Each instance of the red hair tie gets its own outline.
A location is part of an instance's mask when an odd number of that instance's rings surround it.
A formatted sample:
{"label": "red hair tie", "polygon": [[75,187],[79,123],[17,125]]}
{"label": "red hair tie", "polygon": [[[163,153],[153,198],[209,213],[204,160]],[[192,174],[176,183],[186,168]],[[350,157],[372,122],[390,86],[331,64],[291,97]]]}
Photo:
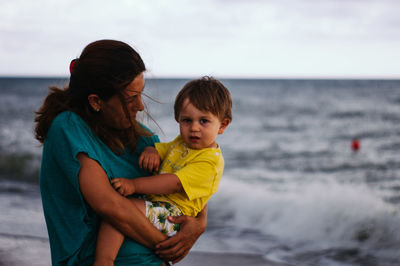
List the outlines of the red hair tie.
{"label": "red hair tie", "polygon": [[70,64],[69,68],[71,75],[73,71],[73,69],[75,64],[78,59],[73,59]]}

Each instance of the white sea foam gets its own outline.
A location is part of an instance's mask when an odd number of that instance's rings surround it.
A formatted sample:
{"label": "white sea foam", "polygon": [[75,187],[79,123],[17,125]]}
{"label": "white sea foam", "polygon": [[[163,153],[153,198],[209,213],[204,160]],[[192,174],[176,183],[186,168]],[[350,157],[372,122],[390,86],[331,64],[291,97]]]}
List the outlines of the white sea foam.
{"label": "white sea foam", "polygon": [[16,119],[8,122],[7,126],[1,127],[0,130],[0,139],[1,147],[6,150],[11,154],[32,153],[38,155],[41,153],[41,149],[39,147],[39,143],[34,139],[33,128],[33,122],[29,123],[20,119]]}
{"label": "white sea foam", "polygon": [[366,186],[355,184],[341,184],[333,180],[321,182],[301,183],[292,184],[284,182],[280,187],[275,184],[274,188],[226,178],[221,181],[220,189],[211,201],[210,206],[212,220],[225,220],[225,226],[232,226],[236,228],[256,230],[263,234],[272,236],[283,243],[291,243],[295,246],[301,242],[303,246],[323,248],[344,247],[357,247],[364,246],[378,250],[384,248],[396,246],[398,249],[400,241],[400,209],[395,206],[384,201]]}

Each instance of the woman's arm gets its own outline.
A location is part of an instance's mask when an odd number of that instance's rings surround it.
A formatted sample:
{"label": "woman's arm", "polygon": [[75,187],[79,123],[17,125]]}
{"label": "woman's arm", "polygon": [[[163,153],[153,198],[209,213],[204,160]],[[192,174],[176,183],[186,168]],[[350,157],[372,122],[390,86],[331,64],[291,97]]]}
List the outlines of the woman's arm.
{"label": "woman's arm", "polygon": [[167,237],[154,227],[131,201],[122,196],[117,192],[113,188],[110,184],[107,175],[100,165],[94,160],[88,157],[86,154],[81,153],[76,156],[82,165],[79,174],[79,184],[81,192],[86,201],[94,210],[98,214],[105,220],[116,228],[125,235],[150,248],[154,249],[155,245],[161,241],[166,239]]}
{"label": "woman's arm", "polygon": [[201,234],[205,231],[207,223],[207,215],[208,209],[206,205],[202,211],[198,213],[196,218],[188,216],[182,216],[168,217],[168,220],[171,222],[180,224],[180,231],[175,235],[163,241],[156,245],[156,253],[159,257],[165,261],[171,261],[174,263],[181,261],[188,253]]}

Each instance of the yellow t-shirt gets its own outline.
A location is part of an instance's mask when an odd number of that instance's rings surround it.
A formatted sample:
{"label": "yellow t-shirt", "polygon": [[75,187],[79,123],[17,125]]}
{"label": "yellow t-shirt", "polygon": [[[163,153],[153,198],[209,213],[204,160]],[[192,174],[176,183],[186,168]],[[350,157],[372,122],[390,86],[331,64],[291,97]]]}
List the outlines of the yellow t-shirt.
{"label": "yellow t-shirt", "polygon": [[196,216],[203,208],[212,195],[217,192],[218,186],[223,172],[224,164],[224,160],[220,148],[208,148],[197,150],[188,148],[179,135],[176,139],[168,143],[154,143],[162,162],[159,173],[172,173],[178,176],[185,192],[160,195],[150,195],[150,200],[155,201],[164,201],[175,204],[185,215]]}

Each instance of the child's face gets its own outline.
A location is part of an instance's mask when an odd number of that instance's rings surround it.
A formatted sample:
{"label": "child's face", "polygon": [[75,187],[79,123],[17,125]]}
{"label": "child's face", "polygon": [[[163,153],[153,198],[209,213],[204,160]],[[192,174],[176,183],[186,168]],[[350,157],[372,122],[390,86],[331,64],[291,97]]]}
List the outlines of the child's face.
{"label": "child's face", "polygon": [[222,121],[215,115],[210,112],[202,111],[198,110],[187,98],[183,103],[183,105],[179,117],[178,122],[180,126],[180,133],[183,140],[190,148],[194,149],[213,148],[217,147],[216,139],[218,135],[223,133],[225,129],[230,123],[229,119],[225,119]]}

